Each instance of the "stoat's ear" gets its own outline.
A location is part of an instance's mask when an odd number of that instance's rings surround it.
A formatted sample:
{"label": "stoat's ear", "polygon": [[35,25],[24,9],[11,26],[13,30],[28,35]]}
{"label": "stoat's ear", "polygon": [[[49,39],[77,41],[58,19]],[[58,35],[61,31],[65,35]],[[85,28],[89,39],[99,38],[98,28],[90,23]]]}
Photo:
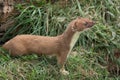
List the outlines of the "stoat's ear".
{"label": "stoat's ear", "polygon": [[77,19],[81,19],[80,15],[79,17],[78,15]]}
{"label": "stoat's ear", "polygon": [[72,31],[75,32],[77,31],[77,22],[74,22],[73,26],[72,24]]}

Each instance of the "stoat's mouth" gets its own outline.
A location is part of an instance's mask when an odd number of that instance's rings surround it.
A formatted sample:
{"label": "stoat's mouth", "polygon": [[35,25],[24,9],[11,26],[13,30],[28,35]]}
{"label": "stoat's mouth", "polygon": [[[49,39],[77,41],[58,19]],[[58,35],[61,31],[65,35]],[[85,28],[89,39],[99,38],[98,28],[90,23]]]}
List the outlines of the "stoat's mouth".
{"label": "stoat's mouth", "polygon": [[87,31],[91,29],[90,28],[87,28],[83,31]]}

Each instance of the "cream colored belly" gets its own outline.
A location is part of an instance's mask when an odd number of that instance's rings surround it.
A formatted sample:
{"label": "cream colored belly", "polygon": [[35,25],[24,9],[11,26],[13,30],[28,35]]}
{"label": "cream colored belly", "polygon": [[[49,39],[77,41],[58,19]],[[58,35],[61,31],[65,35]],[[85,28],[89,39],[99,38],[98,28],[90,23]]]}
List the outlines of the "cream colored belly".
{"label": "cream colored belly", "polygon": [[71,41],[70,44],[70,49],[68,55],[68,57],[70,53],[78,39],[80,34],[80,32],[76,32],[73,36]]}

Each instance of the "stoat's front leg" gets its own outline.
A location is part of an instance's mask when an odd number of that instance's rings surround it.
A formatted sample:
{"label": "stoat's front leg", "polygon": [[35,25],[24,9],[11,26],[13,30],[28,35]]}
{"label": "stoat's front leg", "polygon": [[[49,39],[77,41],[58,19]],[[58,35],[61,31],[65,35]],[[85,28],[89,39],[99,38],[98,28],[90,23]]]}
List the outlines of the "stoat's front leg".
{"label": "stoat's front leg", "polygon": [[69,72],[65,70],[65,64],[67,57],[67,55],[69,51],[64,51],[66,52],[60,52],[62,53],[57,56],[58,63],[60,66],[60,73],[64,75],[68,75],[69,73]]}

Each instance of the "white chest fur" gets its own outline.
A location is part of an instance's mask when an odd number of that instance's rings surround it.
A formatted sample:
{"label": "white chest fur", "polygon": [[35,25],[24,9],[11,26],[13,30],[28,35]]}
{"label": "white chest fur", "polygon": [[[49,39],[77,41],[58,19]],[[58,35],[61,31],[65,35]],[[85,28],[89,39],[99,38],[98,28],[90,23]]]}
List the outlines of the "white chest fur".
{"label": "white chest fur", "polygon": [[80,32],[76,32],[76,34],[75,32],[70,43],[70,49],[68,55],[69,55],[74,46],[78,39],[80,34]]}

